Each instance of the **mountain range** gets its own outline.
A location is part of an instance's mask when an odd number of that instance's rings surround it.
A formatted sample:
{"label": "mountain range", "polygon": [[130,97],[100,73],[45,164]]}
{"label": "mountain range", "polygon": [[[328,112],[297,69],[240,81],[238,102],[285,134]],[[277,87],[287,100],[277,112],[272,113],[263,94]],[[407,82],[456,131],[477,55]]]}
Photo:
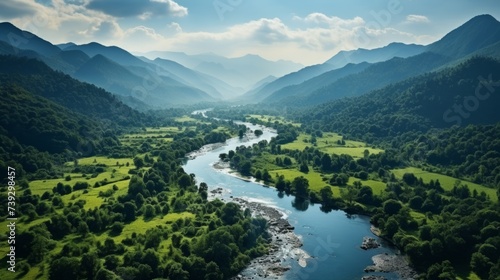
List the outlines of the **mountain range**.
{"label": "mountain range", "polygon": [[110,92],[134,108],[143,109],[159,108],[204,102],[229,101],[248,103],[259,102],[292,106],[313,106],[345,97],[359,96],[369,92],[412,77],[458,65],[476,56],[500,57],[500,23],[490,15],[481,15],[473,18],[435,42],[426,46],[412,44],[392,43],[384,47],[369,50],[361,49],[340,52],[321,64],[303,67],[299,64],[288,61],[269,61],[255,55],[247,55],[235,58],[228,58],[212,54],[188,55],[184,53],[164,51],[146,53],[141,56],[135,56],[125,50],[115,46],[105,46],[95,42],[79,45],[72,43],[55,45],[29,32],[21,30],[9,23],[0,23],[0,54],[20,56],[41,60],[51,68],[69,75],[79,80],[93,84]]}
{"label": "mountain range", "polygon": [[[145,109],[192,104],[206,101],[211,102],[230,99],[245,91],[240,85],[234,86],[217,77],[218,73],[207,68],[210,64],[226,63],[228,73],[236,73],[235,68],[246,66],[247,72],[237,74],[243,76],[236,82],[249,86],[253,85],[251,76],[244,77],[249,70],[266,76],[273,74],[282,74],[301,67],[301,65],[289,62],[276,62],[276,67],[272,66],[275,62],[268,61],[256,56],[247,56],[235,59],[228,59],[220,57],[207,59],[198,68],[206,68],[204,72],[191,69],[171,60],[159,58],[152,60],[142,57],[135,56],[125,50],[115,46],[105,46],[95,42],[80,45],[69,43],[55,45],[29,32],[21,30],[10,23],[0,23],[0,54],[4,54],[34,58],[41,60],[53,69],[60,71],[80,80],[99,86],[117,95],[131,106]],[[268,74],[264,71],[256,71],[256,68],[270,69]],[[256,75],[256,82],[260,76]]]}
{"label": "mountain range", "polygon": [[[316,105],[343,97],[358,96],[368,92],[411,77],[458,64],[475,56],[485,56],[500,58],[500,23],[490,15],[481,15],[473,18],[432,44],[425,46],[394,43],[382,48],[370,50],[359,49],[354,51],[340,52],[336,55],[322,64],[307,67],[277,79],[264,87],[247,92],[242,100],[261,101],[265,103],[277,103],[292,106]],[[366,63],[371,63],[368,67]]]}
{"label": "mountain range", "polygon": [[255,84],[269,76],[275,76],[279,77],[289,73],[300,69],[304,65],[288,61],[280,60],[275,62],[266,60],[259,56],[250,54],[240,57],[232,58],[228,58],[217,55],[211,53],[194,55],[190,55],[180,52],[157,51],[143,54],[145,56],[151,58],[161,58],[175,61],[185,66],[197,71],[224,79],[224,81],[233,86],[239,88],[241,93],[255,86]]}

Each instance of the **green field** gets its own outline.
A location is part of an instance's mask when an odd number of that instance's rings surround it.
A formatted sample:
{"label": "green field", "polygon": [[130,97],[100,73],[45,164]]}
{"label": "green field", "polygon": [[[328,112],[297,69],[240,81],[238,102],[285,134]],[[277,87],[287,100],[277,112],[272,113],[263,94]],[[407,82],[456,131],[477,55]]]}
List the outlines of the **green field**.
{"label": "green field", "polygon": [[371,188],[373,192],[373,194],[378,195],[382,194],[385,191],[386,187],[386,183],[378,181],[372,180],[364,180],[364,181],[357,178],[351,177],[350,177],[348,181],[348,185],[352,185],[355,183],[353,182],[359,181],[361,182],[363,186],[367,186]]}
{"label": "green field", "polygon": [[346,154],[351,156],[355,158],[360,158],[364,156],[364,151],[367,150],[372,154],[377,154],[384,151],[382,150],[369,147],[366,143],[350,140],[345,140],[345,145],[341,145],[337,144],[337,141],[342,139],[342,136],[336,133],[323,133],[323,137],[317,137],[315,145],[310,142],[312,136],[304,133],[299,134],[296,140],[290,143],[282,145],[282,149],[298,150],[302,150],[308,147],[315,147],[324,152],[331,154]]}
{"label": "green field", "polygon": [[[161,217],[154,217],[153,219],[146,221],[142,217],[138,217],[137,219],[130,223],[125,225],[121,234],[117,236],[112,237],[115,241],[117,243],[121,242],[124,239],[131,236],[132,233],[141,234],[145,234],[148,229],[154,228],[159,225],[164,225],[167,223],[175,222],[177,220],[181,218],[193,218],[196,216],[189,212],[183,212],[181,213],[170,213]],[[97,240],[103,242],[106,238],[110,237],[106,232],[97,237]]]}
{"label": "green field", "polygon": [[263,115],[251,114],[246,116],[246,120],[248,121],[253,118],[259,120],[259,121],[275,123],[276,122],[282,124],[291,124],[294,126],[299,127],[302,125],[299,123],[289,121],[284,118],[279,116],[265,115]]}
{"label": "green field", "polygon": [[[425,171],[419,168],[413,167],[410,167],[402,169],[397,169],[391,170],[397,178],[401,179],[405,173],[413,173],[417,177],[422,179],[426,184],[431,180],[439,180],[440,183],[444,190],[448,191],[452,190],[455,183],[458,179],[449,176],[431,172]],[[495,202],[498,201],[498,198],[495,190],[475,183],[463,180],[460,180],[462,183],[467,185],[471,191],[476,190],[479,194],[483,191],[489,196],[491,200]]]}
{"label": "green field", "polygon": [[183,123],[187,122],[200,123],[207,123],[209,122],[204,122],[199,120],[186,115],[181,117],[177,117],[173,120],[175,120],[175,122]]}
{"label": "green field", "polygon": [[[309,189],[313,191],[318,192],[325,186],[329,186],[329,184],[325,177],[324,177],[318,172],[312,170],[312,167],[310,167],[310,171],[308,173],[304,173],[294,168],[292,169],[281,169],[269,171],[269,172],[274,179],[278,175],[282,175],[288,180],[293,181],[294,178],[302,176],[309,181]],[[325,182],[323,179],[325,178]],[[336,188],[331,188],[334,189]]]}

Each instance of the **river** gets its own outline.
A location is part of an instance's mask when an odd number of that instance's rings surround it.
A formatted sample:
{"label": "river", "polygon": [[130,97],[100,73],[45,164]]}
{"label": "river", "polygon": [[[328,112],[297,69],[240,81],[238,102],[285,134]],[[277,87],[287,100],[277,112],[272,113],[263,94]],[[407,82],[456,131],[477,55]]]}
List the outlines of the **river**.
{"label": "river", "polygon": [[[277,208],[285,214],[290,224],[295,227],[294,232],[302,240],[303,248],[310,256],[305,267],[300,266],[297,261],[287,259],[287,264],[292,268],[283,275],[283,279],[337,279],[344,280],[358,279],[369,274],[364,273],[364,268],[372,264],[372,256],[380,254],[395,254],[395,249],[383,243],[381,247],[366,251],[359,248],[364,236],[376,238],[370,230],[369,217],[357,215],[349,215],[342,211],[333,211],[325,213],[320,210],[320,205],[307,205],[299,210],[294,206],[294,196],[281,195],[273,188],[242,180],[212,166],[218,159],[220,153],[226,153],[241,145],[251,145],[262,140],[268,140],[277,135],[275,131],[264,127],[245,123],[251,130],[262,129],[264,134],[257,138],[245,139],[233,138],[228,140],[222,145],[204,147],[186,162],[183,168],[186,172],[195,174],[198,183],[203,182],[208,183],[209,191],[219,187],[224,189],[222,197],[226,202],[236,198],[240,198],[250,201],[256,201]],[[382,275],[388,279],[399,279],[395,273],[371,273],[368,275]],[[247,277],[251,270],[247,270],[242,274]],[[251,275],[255,279],[259,279],[259,276]]]}

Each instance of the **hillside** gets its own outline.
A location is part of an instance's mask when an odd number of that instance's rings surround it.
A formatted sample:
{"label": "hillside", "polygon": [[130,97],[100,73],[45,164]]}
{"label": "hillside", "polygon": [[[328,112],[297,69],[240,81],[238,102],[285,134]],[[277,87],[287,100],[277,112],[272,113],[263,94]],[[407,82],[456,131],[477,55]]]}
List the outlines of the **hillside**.
{"label": "hillside", "polygon": [[427,52],[406,59],[400,58],[394,58],[387,61],[374,64],[365,69],[364,71],[347,76],[336,81],[326,86],[313,91],[302,94],[304,98],[293,98],[286,100],[286,104],[298,106],[316,105],[340,98],[359,96],[372,90],[379,89],[392,83],[398,82],[408,78],[428,72],[448,62],[448,57]]}
{"label": "hillside", "polygon": [[185,53],[164,51],[157,51],[144,54],[147,58],[154,59],[159,58],[171,60],[181,64],[189,68],[208,75],[215,77],[236,88],[240,88],[236,95],[242,94],[246,90],[250,89],[254,84],[270,75],[275,76],[281,76],[297,70],[303,67],[303,65],[289,61],[280,60],[278,61],[270,61],[256,55],[247,55],[239,57],[227,58],[212,53],[191,55]]}
{"label": "hillside", "polygon": [[[476,55],[497,56],[496,44],[500,41],[500,23],[490,15],[482,15],[473,18],[450,32],[439,40],[425,47],[413,45],[404,45],[407,50],[405,54],[409,55],[423,51],[425,52],[405,58],[396,57],[382,62],[376,63],[359,73],[355,73],[334,82],[324,82],[320,84],[312,82],[300,86],[298,91],[288,95],[284,92],[280,93],[280,99],[272,98],[266,101],[281,101],[290,106],[311,106],[341,98],[358,96],[368,92],[405,79],[425,73],[441,69],[445,66],[452,66]],[[348,56],[348,52],[344,52],[344,58],[340,53],[334,61],[347,59],[354,56],[367,57],[369,53],[373,58],[393,55],[397,56],[398,51],[397,44],[392,44],[384,48],[376,49],[371,51],[361,50],[357,53],[355,52]],[[297,93],[304,98],[295,98]],[[294,98],[283,98],[286,96],[294,96]],[[401,53],[406,49],[400,49]]]}
{"label": "hillside", "polygon": [[41,96],[51,100],[75,112],[99,119],[111,121],[117,124],[124,125],[137,125],[144,121],[144,116],[121,102],[114,96],[108,92],[89,84],[78,81],[62,73],[50,69],[46,64],[34,59],[21,58],[10,56],[0,56],[0,80],[2,84],[11,84],[20,87],[33,94]]}
{"label": "hillside", "polygon": [[[342,68],[349,64],[359,64],[364,62],[375,63],[385,61],[397,57],[405,58],[411,56],[416,55],[424,51],[424,46],[416,45],[408,45],[400,43],[393,43],[383,47],[369,50],[365,49],[360,49],[349,51],[342,51],[331,58],[324,63],[316,65],[308,66],[297,71],[283,76],[259,90],[253,90],[246,93],[244,97],[256,101],[260,101],[265,99],[274,93],[288,86],[298,85],[310,79],[317,77],[326,72]],[[314,89],[326,86],[331,83],[327,80],[320,84],[321,78],[310,83],[316,85]],[[301,92],[305,90],[311,92],[312,90],[307,89],[309,84],[300,87]],[[284,97],[283,93],[278,93],[279,98],[272,97],[268,100],[275,100]],[[289,94],[291,96],[297,93]]]}
{"label": "hillside", "polygon": [[[80,80],[91,83],[113,93],[127,97],[121,99],[126,101],[131,100],[130,96],[152,107],[168,106],[186,104],[192,104],[205,101],[214,101],[212,97],[199,88],[197,84],[191,85],[186,85],[175,75],[170,74],[167,69],[160,68],[156,65],[143,61],[124,50],[115,46],[108,47],[97,43],[91,43],[83,45],[77,45],[72,43],[62,44],[58,47],[43,39],[31,33],[22,30],[9,23],[0,23],[0,54],[39,59],[55,70],[60,71]],[[147,87],[152,78],[156,85],[152,88]],[[12,41],[13,36],[20,42]],[[216,97],[221,96],[214,93]],[[6,34],[11,34],[9,38]]]}
{"label": "hillside", "polygon": [[490,15],[481,15],[473,18],[454,30],[450,32],[441,39],[427,47],[427,51],[436,53],[448,56],[452,58],[459,58],[491,45],[500,41],[500,22]]}
{"label": "hillside", "polygon": [[[301,122],[311,124],[320,122],[330,130],[345,133],[365,140],[388,139],[410,131],[425,132],[432,128],[445,128],[453,125],[484,124],[493,124],[500,121],[500,115],[495,113],[500,102],[500,96],[489,93],[486,87],[482,87],[482,91],[476,94],[476,88],[482,84],[478,77],[490,77],[490,73],[500,73],[500,62],[489,58],[476,57],[455,67],[446,69],[437,73],[427,74],[388,86],[359,97],[338,100],[317,106],[303,114]],[[498,80],[494,76],[490,85],[496,86]],[[463,114],[457,106],[465,108]]]}
{"label": "hillside", "polygon": [[327,72],[310,79],[302,83],[297,85],[289,86],[285,87],[274,92],[268,97],[263,102],[273,102],[286,101],[287,98],[303,97],[314,91],[319,90],[327,85],[331,84],[346,76],[361,72],[370,66],[370,64],[365,62],[364,63],[354,64],[349,64],[339,69],[333,70]]}

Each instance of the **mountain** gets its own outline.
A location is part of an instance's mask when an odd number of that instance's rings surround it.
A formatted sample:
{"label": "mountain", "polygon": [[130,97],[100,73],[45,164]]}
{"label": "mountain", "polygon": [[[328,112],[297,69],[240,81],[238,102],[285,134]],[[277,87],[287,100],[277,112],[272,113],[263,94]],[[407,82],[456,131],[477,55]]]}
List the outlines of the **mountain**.
{"label": "mountain", "polygon": [[315,105],[330,101],[336,99],[361,95],[375,89],[379,89],[387,85],[418,75],[431,71],[441,66],[450,61],[448,57],[432,53],[426,52],[415,56],[406,58],[394,58],[387,61],[376,63],[367,67],[364,71],[346,76],[326,86],[313,91],[302,94],[303,98],[292,98],[285,100],[287,105],[298,105],[302,106]]}
{"label": "mountain", "polygon": [[50,100],[74,112],[101,120],[106,120],[123,125],[133,124],[139,122],[143,119],[142,115],[121,102],[112,94],[92,85],[78,81],[65,74],[55,71],[42,62],[35,59],[22,58],[11,56],[0,56],[0,80],[1,84],[7,84],[19,87],[33,94]]}
{"label": "mountain", "polygon": [[10,23],[4,22],[0,24],[0,41],[3,41],[18,49],[25,50],[30,50],[35,51],[40,54],[46,56],[51,56],[56,54],[61,51],[59,48],[29,32],[21,30],[16,27]]}
{"label": "mountain", "polygon": [[452,58],[459,58],[496,43],[500,42],[500,22],[490,15],[481,15],[473,18],[454,30],[450,32],[437,42],[431,44],[427,47],[427,51],[436,53],[448,56]]}
{"label": "mountain", "polygon": [[357,64],[363,62],[373,63],[385,61],[395,57],[399,57],[404,58],[416,55],[421,53],[425,51],[426,47],[421,45],[411,44],[396,43],[392,43],[384,47],[379,48],[371,49],[370,50],[361,48],[355,50],[347,51],[341,51],[337,54],[324,63],[331,65],[335,69],[343,67],[349,63]]}
{"label": "mountain", "polygon": [[[455,67],[445,69],[436,73],[420,75],[358,97],[337,100],[319,105],[306,111],[301,117],[301,122],[311,125],[317,122],[328,124],[329,129],[367,140],[388,139],[399,136],[403,133],[412,131],[419,132],[425,132],[432,128],[445,128],[454,125],[465,126],[469,124],[494,124],[500,121],[500,116],[497,112],[500,105],[500,96],[492,93],[487,87],[482,87],[479,92],[475,91],[481,83],[478,77],[487,77],[492,73],[500,73],[500,61],[489,58],[475,57]],[[495,79],[490,86],[498,86]]]}
{"label": "mountain", "polygon": [[196,88],[190,87],[178,81],[143,67],[135,68],[131,66],[127,68],[108,58],[100,54],[93,57],[84,64],[74,75],[78,79],[92,83],[117,94],[124,96],[132,96],[154,107],[158,107],[176,104],[184,104],[196,102],[213,101],[213,98],[206,93]]}
{"label": "mountain", "polygon": [[[392,43],[384,47],[370,50],[361,49],[350,51],[342,51],[337,54],[322,64],[314,65],[306,67],[296,72],[291,73],[279,78],[260,90],[258,91],[253,90],[246,93],[250,99],[257,101],[263,100],[275,92],[288,86],[297,85],[324,73],[333,70],[343,67],[350,63],[357,64],[364,62],[375,63],[385,61],[394,57],[399,57],[406,58],[420,53],[424,51],[425,47],[423,46],[413,44],[409,45],[400,43]],[[325,86],[329,83],[321,85]]]}
{"label": "mountain", "polygon": [[158,58],[151,62],[161,67],[173,75],[175,75],[179,80],[188,85],[199,88],[209,94],[215,98],[229,98],[233,97],[239,89],[233,87],[221,80],[214,77],[188,68],[174,61]]}
{"label": "mountain", "polygon": [[361,72],[370,66],[371,64],[365,62],[357,64],[349,64],[339,69],[332,70],[310,79],[300,84],[296,85],[288,86],[280,89],[274,92],[262,102],[278,102],[284,99],[292,97],[302,97],[306,96],[311,93],[322,88],[326,85],[331,84],[340,79],[349,75]]}
{"label": "mountain", "polygon": [[144,67],[147,65],[143,61],[126,51],[118,47],[114,46],[105,46],[95,42],[90,43],[81,45],[71,45],[63,49],[65,51],[75,50],[79,50],[91,57],[95,56],[99,54],[104,56],[122,65],[127,66],[140,66]]}
{"label": "mountain", "polygon": [[[480,55],[495,54],[499,52],[493,48],[500,40],[500,23],[490,16],[478,16],[452,31],[438,41],[428,46],[425,52],[408,58],[394,58],[380,63],[376,63],[359,73],[353,74],[316,90],[303,87],[302,98],[292,98],[281,104],[307,106],[319,104],[344,97],[359,96],[372,90],[379,89],[389,84],[398,82],[411,77],[455,65],[469,58],[473,54]],[[489,28],[488,32],[484,32],[484,28]]]}
{"label": "mountain", "polygon": [[[213,100],[222,97],[217,90],[212,90],[213,97],[197,87],[199,85],[192,81],[187,85],[183,83],[182,79],[151,62],[145,62],[126,51],[116,46],[106,46],[96,43],[91,43],[83,45],[77,45],[73,43],[60,44],[55,46],[31,33],[21,30],[9,23],[0,23],[0,54],[5,54],[33,58],[44,62],[53,69],[61,71],[83,81],[95,84],[113,93],[134,98],[122,98],[127,102],[138,100],[152,106],[168,106],[194,103]],[[234,91],[231,87],[213,79],[215,83],[228,92]],[[152,82],[154,86],[150,88]]]}
{"label": "mountain", "polygon": [[57,44],[56,46],[60,48],[62,50],[64,50],[66,48],[76,46],[76,44],[72,42],[68,42],[68,43]]}
{"label": "mountain", "polygon": [[54,162],[64,162],[78,156],[88,156],[111,151],[118,147],[119,142],[114,133],[119,126],[139,126],[150,122],[150,118],[132,109],[121,102],[112,94],[92,85],[78,81],[60,72],[55,71],[39,60],[12,56],[0,56],[0,111],[3,117],[0,121],[0,141],[2,145],[0,152],[0,160],[3,164],[8,163],[16,167],[16,173],[20,174],[29,173],[28,178],[35,179],[42,179],[49,178],[55,174],[52,166]]}
{"label": "mountain", "polygon": [[277,76],[281,76],[296,70],[303,68],[301,64],[283,60],[275,61],[270,61],[256,55],[247,55],[240,57],[232,58],[228,58],[212,54],[204,54],[190,55],[180,52],[157,51],[144,54],[147,57],[151,59],[161,58],[175,61],[189,68],[215,77],[236,88],[244,88],[246,91],[259,81],[270,75]]}
{"label": "mountain", "polygon": [[258,90],[251,90],[245,93],[243,98],[253,100],[253,102],[257,102],[261,101],[266,98],[274,92],[287,86],[292,85],[298,84],[332,69],[330,65],[326,64],[321,64],[305,67],[298,71],[287,74],[267,84],[263,87]]}
{"label": "mountain", "polygon": [[278,78],[272,75],[270,75],[266,77],[257,82],[252,86],[252,90],[257,88],[262,87],[272,82]]}

